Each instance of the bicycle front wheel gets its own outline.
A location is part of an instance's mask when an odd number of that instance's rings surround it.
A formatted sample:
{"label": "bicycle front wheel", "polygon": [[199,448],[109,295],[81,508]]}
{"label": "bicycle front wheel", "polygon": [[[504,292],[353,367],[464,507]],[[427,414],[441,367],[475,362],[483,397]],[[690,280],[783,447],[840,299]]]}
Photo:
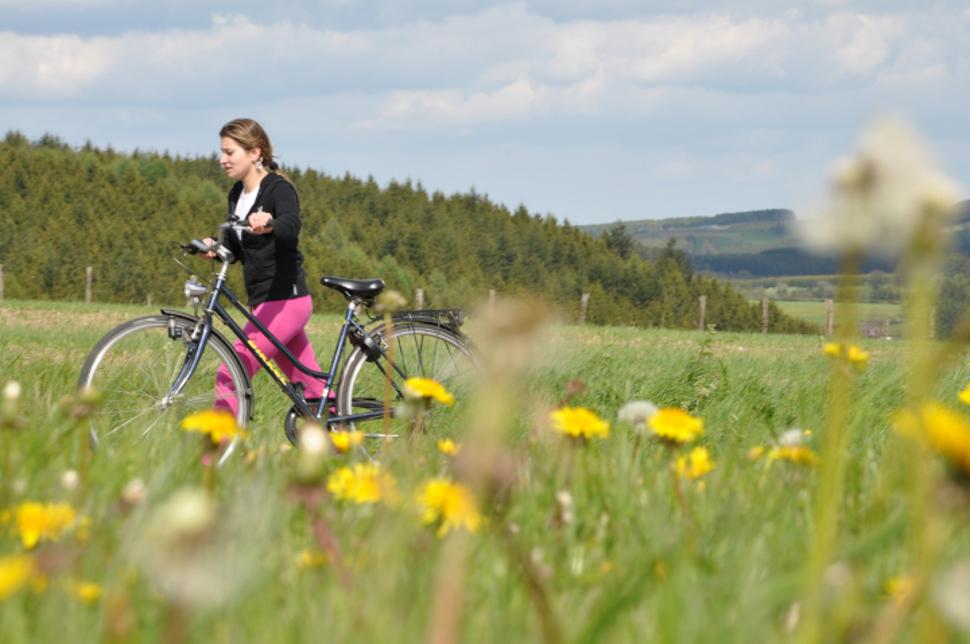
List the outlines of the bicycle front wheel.
{"label": "bicycle front wheel", "polygon": [[[101,396],[100,412],[91,418],[90,429],[93,441],[100,448],[119,453],[136,446],[141,449],[162,449],[163,439],[178,431],[179,420],[194,412],[235,403],[237,424],[245,426],[250,416],[251,390],[249,379],[232,347],[217,334],[212,335],[194,373],[181,391],[175,396],[168,395],[189,354],[197,347],[193,335],[197,322],[194,318],[171,315],[158,315],[131,320],[113,329],[98,343],[87,357],[79,379],[79,387],[93,387]],[[233,387],[221,387],[222,393],[217,396],[215,382],[221,367]],[[234,442],[226,447],[220,460],[225,460],[235,447]]]}
{"label": "bicycle front wheel", "polygon": [[[439,382],[455,399],[454,405],[446,406],[435,403],[419,422],[421,431],[438,438],[457,437],[460,430],[459,420],[471,397],[472,389],[479,374],[479,369],[471,348],[462,336],[440,326],[409,322],[394,326],[389,336],[385,331],[377,331],[373,337],[380,342],[384,357],[373,361],[360,349],[356,349],[347,360],[337,392],[337,411],[339,416],[368,415],[372,417],[367,423],[362,420],[345,423],[347,428],[362,431],[372,444],[366,451],[374,453],[374,439],[394,438],[415,429],[415,420],[399,413],[403,397],[404,382],[411,377],[429,378]],[[384,410],[389,404],[390,428],[385,427]]]}

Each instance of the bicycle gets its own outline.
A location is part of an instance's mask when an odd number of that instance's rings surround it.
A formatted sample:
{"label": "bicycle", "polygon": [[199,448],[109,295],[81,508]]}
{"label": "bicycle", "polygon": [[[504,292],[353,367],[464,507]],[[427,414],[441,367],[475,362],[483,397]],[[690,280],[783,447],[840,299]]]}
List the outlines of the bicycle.
{"label": "bicycle", "polygon": [[[91,438],[97,447],[147,440],[159,428],[165,429],[165,418],[179,420],[191,412],[217,406],[215,379],[220,366],[228,372],[233,388],[226,395],[236,399],[236,424],[245,428],[253,418],[254,398],[252,382],[232,344],[213,324],[219,319],[248,349],[292,404],[283,421],[286,438],[296,444],[301,420],[313,420],[330,429],[339,425],[351,430],[381,425],[381,431],[363,431],[365,439],[385,441],[407,431],[407,420],[398,410],[405,397],[404,382],[409,377],[433,378],[463,400],[478,369],[471,342],[460,329],[465,319],[460,309],[403,310],[391,314],[389,327],[384,317],[372,313],[385,284],[381,279],[352,279],[323,275],[320,283],[341,293],[348,301],[328,371],[316,371],[301,363],[237,298],[227,284],[227,272],[235,257],[223,242],[225,235],[251,230],[245,222],[234,217],[220,226],[217,240],[210,247],[198,240],[179,245],[184,255],[210,252],[221,265],[208,286],[174,255],[177,264],[191,274],[183,289],[194,313],[162,307],[160,314],[133,319],[110,330],[93,348],[82,366],[78,387],[95,387],[102,397],[99,415],[91,420]],[[223,299],[248,320],[301,372],[324,383],[323,397],[318,402],[305,399],[301,385],[294,385],[262,354],[224,307]],[[223,464],[236,448],[237,440],[224,448],[218,463]],[[455,409],[438,409],[433,416],[454,415]],[[369,316],[366,323],[359,316],[363,311]],[[385,393],[390,384],[390,401]]]}

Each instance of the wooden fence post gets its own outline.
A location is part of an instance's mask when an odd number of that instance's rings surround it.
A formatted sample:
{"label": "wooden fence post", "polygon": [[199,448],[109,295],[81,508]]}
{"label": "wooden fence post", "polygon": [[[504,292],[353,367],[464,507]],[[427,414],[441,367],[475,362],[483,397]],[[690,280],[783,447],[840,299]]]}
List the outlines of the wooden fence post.
{"label": "wooden fence post", "polygon": [[699,319],[698,328],[701,332],[705,330],[706,302],[706,296],[702,294],[699,298]]}
{"label": "wooden fence post", "polygon": [[148,292],[146,300],[146,305],[149,307],[153,306],[152,305],[152,294]]}
{"label": "wooden fence post", "polygon": [[589,293],[582,293],[580,301],[579,325],[583,325],[586,321],[589,299]]}
{"label": "wooden fence post", "polygon": [[825,299],[826,309],[826,335],[830,336],[833,335],[834,325],[834,304],[832,299]]}
{"label": "wooden fence post", "polygon": [[93,267],[89,266],[86,269],[86,276],[85,299],[85,303],[90,305],[92,298],[93,270]]}
{"label": "wooden fence post", "polygon": [[494,311],[496,300],[496,293],[495,289],[489,289],[488,298],[488,308],[490,311]]}
{"label": "wooden fence post", "polygon": [[424,288],[415,288],[415,308],[420,310],[424,308]]}
{"label": "wooden fence post", "polygon": [[764,295],[762,301],[762,333],[767,333],[769,324],[769,300],[767,295]]}

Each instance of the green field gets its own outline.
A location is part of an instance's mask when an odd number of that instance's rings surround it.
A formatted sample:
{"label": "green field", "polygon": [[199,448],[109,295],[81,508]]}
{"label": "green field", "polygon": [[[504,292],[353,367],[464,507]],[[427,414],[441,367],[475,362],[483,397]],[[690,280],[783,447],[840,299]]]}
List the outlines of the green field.
{"label": "green field", "polygon": [[[891,337],[898,336],[901,317],[901,307],[899,303],[879,302],[873,303],[859,303],[858,308],[858,315],[861,324],[876,329],[886,329]],[[816,324],[823,330],[827,321],[827,304],[823,301],[795,301],[773,300],[783,312],[794,317]]]}
{"label": "green field", "polygon": [[[83,641],[314,642],[525,641],[576,642],[785,642],[809,620],[804,593],[820,468],[748,457],[792,428],[811,430],[807,444],[821,452],[832,366],[817,337],[563,326],[533,327],[533,312],[513,313],[497,328],[474,316],[469,326],[490,375],[466,419],[451,430],[464,449],[454,460],[436,451],[434,436],[417,435],[391,443],[381,465],[395,479],[397,493],[376,504],[359,505],[332,498],[322,482],[296,484],[301,454],[283,447],[283,400],[262,374],[255,379],[256,414],[244,452],[216,472],[200,466],[200,438],[171,426],[160,448],[86,456],[85,420],[75,420],[60,401],[73,394],[79,368],[88,350],[106,330],[130,317],[155,312],[146,307],[5,301],[0,304],[0,380],[22,383],[21,426],[3,431],[7,508],[28,501],[66,501],[90,522],[34,549],[37,572],[32,583],[6,596],[0,564],[0,638],[4,643]],[[869,363],[857,372],[845,425],[848,434],[844,494],[829,500],[839,508],[837,537],[824,579],[820,642],[868,640],[887,627],[894,641],[969,641],[967,580],[953,574],[970,566],[970,492],[933,461],[939,549],[927,591],[895,608],[886,584],[915,570],[912,543],[927,509],[907,502],[909,443],[895,435],[888,420],[904,399],[903,343],[868,342]],[[671,465],[689,449],[667,445],[616,420],[618,410],[632,399],[681,408],[703,419],[705,431],[697,442],[708,449],[715,468],[699,480],[678,479]],[[435,475],[473,481],[485,523],[474,535],[456,530],[440,538],[415,506],[416,489]],[[160,548],[168,504],[179,489],[200,487],[211,474],[215,514],[194,522],[194,532]],[[611,422],[609,437],[584,444],[570,441],[549,429],[548,412],[567,399]],[[938,368],[935,396],[950,402],[970,379],[970,364]],[[0,560],[26,551],[11,515],[0,519]],[[311,320],[310,335],[323,361],[339,319],[327,315]],[[125,487],[136,477],[146,484],[145,500],[134,505],[121,501]],[[80,582],[97,583],[101,595],[83,603],[71,590]],[[361,459],[354,454],[328,458],[325,473]],[[80,471],[80,487],[61,484],[66,470]],[[866,315],[894,316],[889,308],[873,307]]]}

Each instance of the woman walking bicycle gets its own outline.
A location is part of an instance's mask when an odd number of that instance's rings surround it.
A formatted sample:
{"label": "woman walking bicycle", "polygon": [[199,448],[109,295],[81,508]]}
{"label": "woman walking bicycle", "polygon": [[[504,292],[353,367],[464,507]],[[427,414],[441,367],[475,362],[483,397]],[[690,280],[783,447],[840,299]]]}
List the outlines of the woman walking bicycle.
{"label": "woman walking bicycle", "polygon": [[[217,242],[211,239],[177,244],[184,255],[218,257],[222,263],[210,281],[200,281],[194,270],[172,257],[190,276],[183,289],[193,313],[163,307],[158,314],[131,319],[110,330],[92,349],[81,369],[78,387],[93,387],[104,394],[100,414],[89,420],[93,443],[117,454],[133,443],[145,446],[148,459],[165,450],[167,430],[190,413],[213,408],[229,410],[241,426],[250,422],[255,401],[250,377],[262,367],[293,405],[282,420],[286,438],[296,443],[301,419],[311,418],[330,427],[361,429],[372,445],[382,449],[387,440],[409,429],[409,416],[397,418],[410,378],[429,378],[440,382],[461,400],[478,371],[471,345],[460,329],[464,315],[457,309],[413,310],[394,312],[391,323],[372,311],[385,285],[383,280],[322,276],[321,284],[342,294],[348,302],[327,372],[320,369],[305,330],[312,308],[299,247],[300,218],[297,194],[290,182],[276,171],[268,136],[255,121],[239,118],[221,129],[221,166],[235,182],[228,195],[229,212]],[[242,260],[249,307],[233,294],[226,281],[230,262]],[[219,320],[237,340],[234,345],[213,324]],[[450,413],[440,415],[443,429],[460,416]],[[243,329],[228,311],[234,310],[248,321]],[[221,463],[234,451],[235,440],[222,452]],[[325,392],[330,403],[319,404]]]}
{"label": "woman walking bicycle", "polygon": [[[241,118],[226,123],[220,130],[220,164],[228,177],[237,180],[228,193],[229,216],[248,221],[251,232],[228,234],[223,241],[243,264],[248,304],[256,318],[304,365],[316,371],[320,370],[305,329],[312,312],[312,303],[303,268],[303,258],[298,246],[301,223],[298,197],[295,188],[277,169],[268,135],[259,123],[251,119]],[[309,400],[322,398],[323,383],[300,371],[250,322],[243,328],[251,343],[266,357],[276,362],[283,373],[291,382],[302,384],[305,397]],[[237,397],[227,368],[223,364],[216,378],[216,406],[236,414]],[[233,346],[250,378],[261,368],[251,347],[238,340]],[[210,246],[214,241],[208,237],[204,242]]]}

